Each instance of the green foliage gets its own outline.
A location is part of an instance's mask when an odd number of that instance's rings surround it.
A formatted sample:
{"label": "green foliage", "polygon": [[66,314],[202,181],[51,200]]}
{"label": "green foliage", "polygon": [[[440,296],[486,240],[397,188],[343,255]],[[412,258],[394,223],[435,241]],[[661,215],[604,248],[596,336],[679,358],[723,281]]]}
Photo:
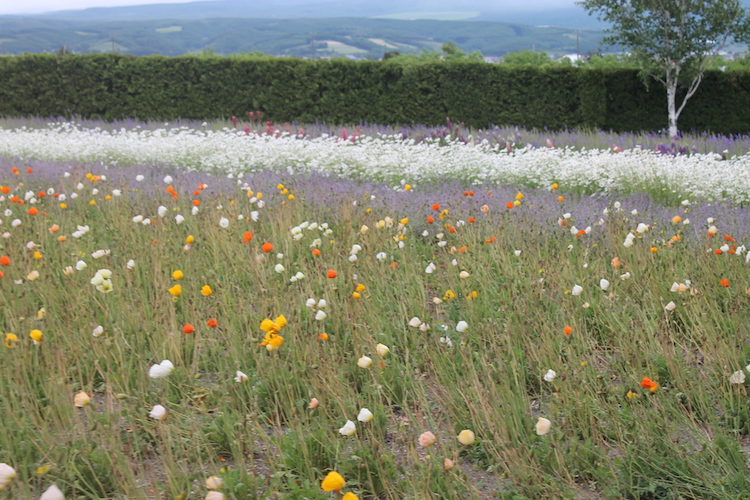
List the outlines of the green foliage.
{"label": "green foliage", "polygon": [[507,64],[522,65],[528,65],[537,67],[550,66],[556,64],[546,52],[542,51],[534,51],[527,49],[522,51],[509,53],[503,56],[503,63]]}
{"label": "green foliage", "polygon": [[[642,70],[644,80],[656,79],[666,88],[669,128],[670,135],[677,135],[677,121],[687,102],[700,86],[703,75],[711,61],[730,40],[740,44],[750,40],[750,15],[739,0],[725,0],[718,2],[699,0],[665,0],[657,2],[645,1],[623,2],[619,0],[584,0],[577,2],[591,14],[597,14],[600,19],[613,24],[607,31],[610,35],[603,42],[622,47],[630,51]],[[685,89],[678,100],[677,89]]]}
{"label": "green foliage", "polygon": [[[448,45],[444,61],[431,60],[438,56],[397,56],[383,62],[337,60],[313,61],[294,59],[259,58],[250,54],[222,58],[208,54],[170,58],[158,56],[140,57],[112,54],[54,56],[47,54],[0,58],[0,116],[80,116],[110,120],[126,118],[169,120],[244,117],[250,110],[262,110],[264,118],[278,122],[312,122],[319,120],[334,124],[361,122],[435,125],[444,123],[447,116],[470,127],[484,128],[492,124],[556,130],[567,128],[601,128],[615,131],[658,130],[668,125],[661,92],[651,86],[645,89],[637,70],[624,68],[579,68],[562,65],[493,65],[474,61],[478,58]],[[728,134],[750,130],[750,77],[748,72],[710,71],[682,118],[685,129]]]}

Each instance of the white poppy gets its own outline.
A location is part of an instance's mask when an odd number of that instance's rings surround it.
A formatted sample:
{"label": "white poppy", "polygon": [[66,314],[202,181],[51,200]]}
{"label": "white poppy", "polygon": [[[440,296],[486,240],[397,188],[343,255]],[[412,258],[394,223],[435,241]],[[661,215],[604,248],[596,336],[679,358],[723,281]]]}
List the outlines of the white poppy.
{"label": "white poppy", "polygon": [[539,416],[536,426],[536,431],[537,435],[543,435],[547,434],[550,430],[551,426],[551,422],[547,419]]}
{"label": "white poppy", "polygon": [[356,425],[353,421],[347,420],[346,424],[341,428],[339,429],[339,433],[345,436],[351,436],[356,433]]}
{"label": "white poppy", "polygon": [[40,500],[64,500],[64,496],[61,490],[55,485],[51,485],[40,497]]}
{"label": "white poppy", "polygon": [[571,294],[575,296],[579,296],[581,295],[583,291],[583,287],[582,286],[575,284],[577,285],[574,285],[571,291]]}
{"label": "white poppy", "polygon": [[248,376],[244,373],[238,370],[234,379],[237,383],[242,383],[247,381],[248,380]]}
{"label": "white poppy", "polygon": [[161,405],[155,405],[149,414],[150,417],[156,420],[165,420],[166,418],[167,412],[166,408]]}
{"label": "white poppy", "polygon": [[737,370],[739,371],[734,372],[729,378],[730,383],[735,384],[742,384],[744,383],[746,378],[744,372],[741,370]]}
{"label": "white poppy", "polygon": [[366,356],[362,356],[362,357],[358,359],[357,364],[360,368],[369,368],[372,364],[372,359]]}
{"label": "white poppy", "polygon": [[456,331],[457,331],[461,333],[465,332],[469,327],[468,323],[465,321],[459,321],[456,326]]}
{"label": "white poppy", "polygon": [[357,417],[358,421],[363,422],[368,422],[372,420],[374,416],[370,410],[366,408],[362,408],[359,413]]}
{"label": "white poppy", "polygon": [[556,377],[556,375],[557,375],[555,371],[551,369],[549,369],[544,376],[544,380],[548,382],[552,382]]}
{"label": "white poppy", "polygon": [[174,369],[174,365],[168,360],[164,360],[159,364],[153,365],[149,371],[149,376],[152,378],[164,378],[168,376]]}

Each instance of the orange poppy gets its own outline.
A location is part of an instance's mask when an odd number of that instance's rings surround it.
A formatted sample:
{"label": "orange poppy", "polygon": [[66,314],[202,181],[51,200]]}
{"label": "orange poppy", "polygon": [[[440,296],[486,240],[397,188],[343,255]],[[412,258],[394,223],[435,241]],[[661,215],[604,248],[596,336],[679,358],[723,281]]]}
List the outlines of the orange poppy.
{"label": "orange poppy", "polygon": [[38,198],[44,198],[46,196],[46,192],[42,191],[39,191],[37,195]]}
{"label": "orange poppy", "polygon": [[0,187],[0,191],[4,194],[9,194],[11,190],[10,187],[4,186],[2,187]]}
{"label": "orange poppy", "polygon": [[249,231],[248,231],[243,234],[243,243],[247,243],[252,240],[253,237],[253,233]]}
{"label": "orange poppy", "polygon": [[327,274],[327,278],[332,279],[336,278],[337,277],[337,273],[336,271],[331,269],[332,270],[328,270]]}
{"label": "orange poppy", "polygon": [[183,328],[183,333],[186,334],[191,334],[195,332],[195,327],[192,325],[188,323],[186,323]]}
{"label": "orange poppy", "polygon": [[566,325],[564,329],[564,333],[567,337],[568,336],[572,333],[572,328],[570,325]]}
{"label": "orange poppy", "polygon": [[212,318],[208,320],[206,324],[211,328],[216,328],[218,325],[218,323],[216,319],[214,318]]}
{"label": "orange poppy", "polygon": [[429,224],[433,224],[434,220],[435,220],[434,217],[430,216],[428,216],[427,219],[427,223]]}
{"label": "orange poppy", "polygon": [[653,393],[654,392],[658,389],[658,384],[654,382],[648,377],[644,377],[640,384],[643,387],[649,390],[649,392]]}
{"label": "orange poppy", "polygon": [[721,279],[720,282],[721,286],[726,288],[730,286],[729,280],[727,279]]}
{"label": "orange poppy", "polygon": [[269,253],[269,252],[273,251],[274,246],[270,243],[266,242],[261,246],[261,250],[265,253]]}
{"label": "orange poppy", "polygon": [[508,209],[512,209],[514,205],[513,204],[512,202],[510,202],[506,203],[507,210]]}
{"label": "orange poppy", "polygon": [[495,241],[495,237],[493,237],[495,236],[491,237],[483,243],[486,244],[493,243]]}
{"label": "orange poppy", "polygon": [[26,212],[33,216],[34,216],[38,214],[38,210],[36,207],[32,207]]}
{"label": "orange poppy", "polygon": [[469,223],[473,223],[477,220],[473,217],[470,217],[468,220]]}
{"label": "orange poppy", "polygon": [[431,207],[433,210],[438,211],[440,210],[440,206],[439,203],[436,203],[431,206]]}
{"label": "orange poppy", "polygon": [[192,201],[192,204],[197,207],[200,206],[201,203],[199,199],[198,201],[197,199]]}
{"label": "orange poppy", "polygon": [[11,262],[9,257],[7,256],[4,256],[0,257],[0,265],[5,266],[9,266]]}
{"label": "orange poppy", "polygon": [[318,334],[318,338],[324,341],[328,341],[329,339],[329,337],[327,333],[323,333],[319,335]]}
{"label": "orange poppy", "polygon": [[715,252],[716,255],[721,255],[723,253],[721,249],[716,249]]}
{"label": "orange poppy", "polygon": [[320,250],[316,248],[315,247],[312,251],[312,255],[317,257],[318,256],[321,254]]}

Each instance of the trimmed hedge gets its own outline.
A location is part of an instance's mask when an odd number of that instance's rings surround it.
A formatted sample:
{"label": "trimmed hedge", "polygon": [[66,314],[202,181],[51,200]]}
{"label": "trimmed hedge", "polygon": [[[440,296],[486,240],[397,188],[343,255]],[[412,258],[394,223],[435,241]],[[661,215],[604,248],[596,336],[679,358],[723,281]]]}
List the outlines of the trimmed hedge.
{"label": "trimmed hedge", "polygon": [[[262,110],[267,120],[308,122],[320,120],[330,123],[443,124],[447,117],[473,127],[486,127],[492,124],[556,129],[569,128],[598,128],[616,131],[658,130],[666,128],[666,92],[657,81],[646,87],[635,70],[617,69],[592,70],[569,67],[518,67],[470,62],[436,62],[405,65],[389,62],[335,60],[315,61],[296,59],[244,60],[230,58],[168,57],[158,56],[138,57],[115,54],[65,55],[31,54],[0,58],[0,116],[79,116],[109,120],[127,118],[169,120],[226,118],[233,115],[244,117],[249,110]],[[680,129],[730,134],[750,132],[750,73],[707,72],[697,94],[690,100],[679,120]]]}

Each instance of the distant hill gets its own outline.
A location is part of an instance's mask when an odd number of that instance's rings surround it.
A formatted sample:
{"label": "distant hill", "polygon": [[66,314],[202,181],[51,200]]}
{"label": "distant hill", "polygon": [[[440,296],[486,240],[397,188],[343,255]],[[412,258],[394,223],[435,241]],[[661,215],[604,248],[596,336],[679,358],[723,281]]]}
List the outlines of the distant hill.
{"label": "distant hill", "polygon": [[521,2],[514,3],[484,2],[465,0],[413,0],[408,3],[397,0],[320,0],[313,2],[298,0],[250,1],[235,0],[220,0],[216,1],[201,1],[176,4],[159,4],[60,11],[42,14],[37,17],[83,21],[140,21],[164,19],[193,19],[240,18],[273,19],[351,17],[364,18],[390,16],[404,20],[425,19],[491,21],[532,25],[550,25],[583,29],[600,29],[605,25],[591,17],[580,7],[572,6],[570,0],[547,0],[551,3],[544,8],[530,6]]}
{"label": "distant hill", "polygon": [[[537,27],[505,22],[471,21],[402,20],[378,18],[302,18],[280,19],[230,18],[196,19],[206,6],[229,3],[221,1],[180,4],[186,7],[182,17],[164,18],[160,20],[132,19],[138,12],[144,17],[165,15],[175,4],[84,10],[90,16],[53,17],[49,15],[26,17],[0,16],[0,52],[15,54],[26,52],[55,52],[64,45],[66,49],[78,53],[114,51],[137,55],[159,54],[172,56],[212,49],[216,54],[259,51],[267,54],[306,57],[312,54],[311,37],[315,38],[316,56],[353,56],[378,60],[386,51],[418,52],[423,49],[439,50],[443,43],[452,42],[465,52],[480,51],[486,56],[498,56],[511,52],[527,49],[543,50],[553,54],[576,53],[577,38],[580,53],[596,50],[603,35],[600,31],[550,27]],[[112,11],[122,12],[121,19],[112,21]]]}

